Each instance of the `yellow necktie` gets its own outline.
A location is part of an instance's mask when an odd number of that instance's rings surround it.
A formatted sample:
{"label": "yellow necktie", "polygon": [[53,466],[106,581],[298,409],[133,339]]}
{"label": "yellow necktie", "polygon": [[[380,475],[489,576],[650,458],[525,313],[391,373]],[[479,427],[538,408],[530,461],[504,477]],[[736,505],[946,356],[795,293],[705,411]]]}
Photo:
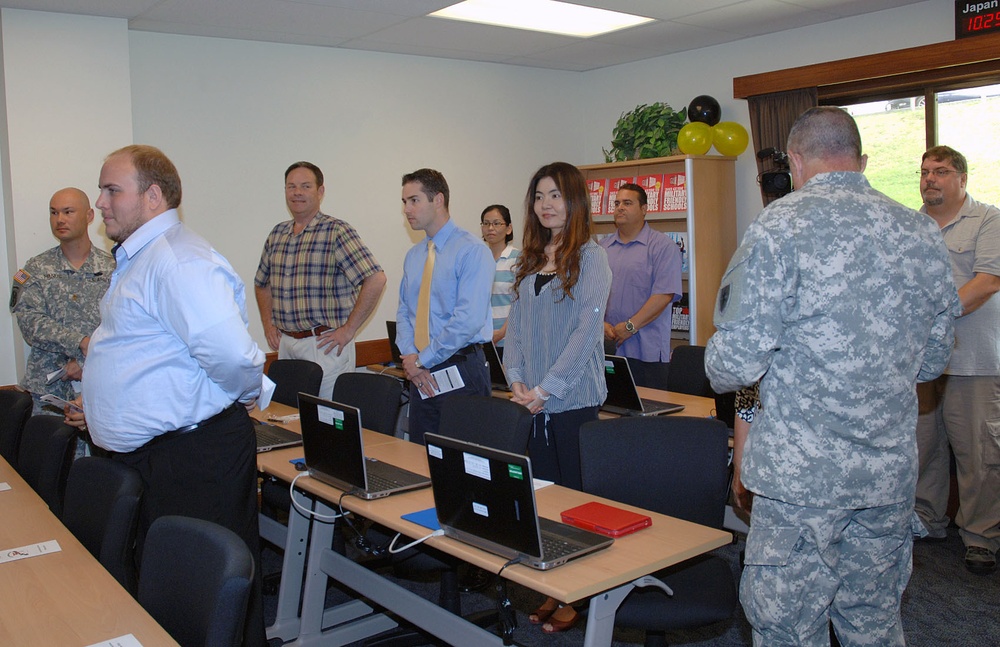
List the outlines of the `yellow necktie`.
{"label": "yellow necktie", "polygon": [[421,284],[418,298],[414,331],[414,340],[417,348],[420,352],[429,345],[429,326],[431,291],[431,281],[436,257],[434,243],[428,239],[428,253],[424,265]]}

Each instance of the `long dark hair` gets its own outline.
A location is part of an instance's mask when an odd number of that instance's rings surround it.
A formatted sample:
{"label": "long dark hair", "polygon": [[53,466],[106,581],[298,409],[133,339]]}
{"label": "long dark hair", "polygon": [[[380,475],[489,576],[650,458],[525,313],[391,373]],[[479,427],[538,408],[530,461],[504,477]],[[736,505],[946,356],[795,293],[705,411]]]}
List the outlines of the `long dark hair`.
{"label": "long dark hair", "polygon": [[556,273],[561,282],[564,295],[573,298],[572,291],[580,275],[580,250],[590,240],[592,232],[591,225],[590,203],[585,180],[581,172],[573,165],[563,162],[555,162],[539,168],[530,181],[525,200],[525,220],[522,252],[517,264],[513,291],[517,299],[520,283],[528,276],[536,272],[546,265],[545,246],[553,241],[552,231],[542,225],[534,211],[535,193],[539,182],[546,177],[551,178],[562,195],[566,209],[566,222],[561,233],[555,240],[560,246],[555,260]]}

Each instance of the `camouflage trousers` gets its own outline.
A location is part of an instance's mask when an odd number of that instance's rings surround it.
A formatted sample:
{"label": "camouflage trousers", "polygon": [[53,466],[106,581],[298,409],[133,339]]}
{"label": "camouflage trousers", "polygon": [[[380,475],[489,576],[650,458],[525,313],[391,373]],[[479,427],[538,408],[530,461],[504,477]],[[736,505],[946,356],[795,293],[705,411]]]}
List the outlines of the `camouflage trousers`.
{"label": "camouflage trousers", "polygon": [[749,534],[747,538],[745,566],[740,586],[740,599],[753,630],[754,646],[828,646],[830,622],[842,647],[905,645],[900,616],[901,597],[912,571],[912,532],[919,523],[911,502],[864,509],[823,509],[798,506],[758,496],[754,501]]}

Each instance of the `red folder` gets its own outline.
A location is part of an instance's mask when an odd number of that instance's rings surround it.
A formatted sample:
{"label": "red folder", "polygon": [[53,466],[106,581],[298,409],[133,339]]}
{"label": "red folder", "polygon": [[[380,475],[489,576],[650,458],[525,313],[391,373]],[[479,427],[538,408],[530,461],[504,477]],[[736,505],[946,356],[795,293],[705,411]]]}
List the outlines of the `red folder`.
{"label": "red folder", "polygon": [[613,537],[618,537],[629,534],[652,525],[652,519],[648,516],[597,502],[591,502],[561,512],[561,519],[565,523],[601,534]]}

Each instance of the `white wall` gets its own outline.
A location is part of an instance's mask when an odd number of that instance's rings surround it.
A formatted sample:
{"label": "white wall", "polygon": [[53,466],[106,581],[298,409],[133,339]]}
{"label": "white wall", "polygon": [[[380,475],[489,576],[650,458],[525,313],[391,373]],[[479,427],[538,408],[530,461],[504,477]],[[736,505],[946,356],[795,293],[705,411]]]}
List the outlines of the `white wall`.
{"label": "white wall", "polygon": [[[284,204],[283,173],[289,164],[302,158],[318,164],[327,178],[323,211],[353,223],[389,276],[385,295],[360,339],[385,337],[384,319],[394,319],[404,253],[419,238],[413,237],[400,212],[401,175],[427,165],[444,173],[451,188],[451,213],[460,225],[478,234],[480,210],[491,203],[505,203],[515,214],[515,229],[520,235],[521,205],[530,175],[543,163],[557,159],[578,160],[585,154],[578,131],[585,110],[575,99],[580,93],[580,76],[574,73],[326,48],[131,32],[135,141],[161,146],[178,166],[184,184],[183,217],[188,224],[208,238],[233,263],[250,288],[264,239],[275,223],[290,218]],[[251,313],[251,329],[259,344],[265,343],[258,315]]]}
{"label": "white wall", "polygon": [[[699,93],[719,99],[724,119],[748,125],[746,102],[732,99],[732,77],[949,40],[953,37],[953,2],[932,0],[917,5],[582,74],[499,65],[333,49],[126,31],[124,21],[3,10],[4,65],[7,81],[16,253],[21,262],[50,244],[44,210],[49,196],[59,186],[78,183],[92,193],[103,155],[131,141],[160,145],[177,164],[184,182],[183,218],[228,257],[250,287],[263,240],[274,223],[286,218],[281,175],[290,162],[305,158],[322,166],[328,178],[324,211],[354,223],[387,271],[390,286],[360,339],[384,337],[381,320],[394,318],[403,255],[414,240],[399,212],[399,176],[423,165],[440,169],[452,185],[452,213],[460,225],[476,232],[481,207],[493,202],[505,202],[515,215],[516,235],[521,235],[522,199],[530,174],[543,163],[558,159],[579,163],[601,163],[617,116],[641,103],[664,100],[679,110]],[[761,208],[752,150],[746,151],[737,163],[738,227],[741,233]],[[13,325],[5,310],[0,313],[0,350]],[[258,316],[251,311],[251,332],[264,344]],[[2,362],[0,384],[14,381],[9,362]],[[71,99],[52,92],[65,85],[74,89]]]}
{"label": "white wall", "polygon": [[[0,27],[3,33],[3,58],[7,120],[4,131],[10,165],[0,170],[11,188],[3,203],[4,226],[12,230],[13,250],[1,249],[5,288],[11,284],[6,267],[21,267],[27,259],[56,244],[48,224],[48,200],[57,189],[75,185],[95,197],[100,162],[109,151],[131,141],[132,132],[127,21],[5,9],[0,14]],[[6,357],[14,356],[15,361],[0,362],[0,384],[14,383],[24,366],[23,344],[7,307],[0,310],[0,345]],[[90,233],[97,244],[110,249],[97,216]]]}

